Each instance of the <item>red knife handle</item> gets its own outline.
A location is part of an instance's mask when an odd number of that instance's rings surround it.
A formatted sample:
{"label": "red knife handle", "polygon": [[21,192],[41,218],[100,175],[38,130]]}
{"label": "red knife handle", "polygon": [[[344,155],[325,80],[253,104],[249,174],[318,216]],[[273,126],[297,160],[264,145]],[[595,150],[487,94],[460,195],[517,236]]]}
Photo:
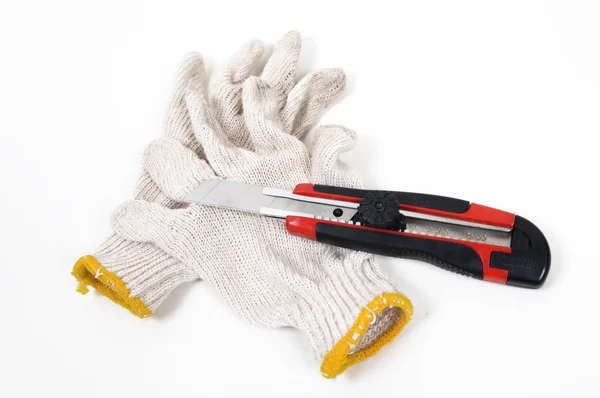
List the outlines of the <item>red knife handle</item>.
{"label": "red knife handle", "polygon": [[[407,233],[303,217],[288,216],[286,220],[287,232],[321,242],[351,249],[388,256],[419,259],[457,273],[488,281],[528,288],[539,288],[544,284],[550,268],[551,256],[549,246],[543,234],[534,224],[519,216],[483,206],[475,207],[477,213],[474,221],[511,228],[511,247],[498,246],[481,243]],[[392,192],[400,195],[401,210],[406,197],[416,198],[420,206],[430,206],[426,208],[412,206],[420,211],[428,209],[455,216],[465,214],[476,205],[467,202],[468,208],[462,213],[454,212],[452,206],[458,206],[459,200],[430,195]],[[332,199],[359,202],[359,196],[373,191],[352,190],[349,192],[347,188],[325,187],[328,192],[318,191],[319,187],[308,184],[300,184],[293,193]],[[332,193],[330,188],[335,188],[336,193]]]}

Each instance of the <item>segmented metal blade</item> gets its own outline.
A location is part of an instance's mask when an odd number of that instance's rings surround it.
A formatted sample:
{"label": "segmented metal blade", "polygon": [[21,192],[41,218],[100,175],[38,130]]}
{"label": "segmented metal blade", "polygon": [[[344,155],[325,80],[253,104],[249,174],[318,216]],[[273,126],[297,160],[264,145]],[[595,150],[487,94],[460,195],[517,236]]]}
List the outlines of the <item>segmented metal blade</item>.
{"label": "segmented metal blade", "polygon": [[203,182],[193,191],[185,197],[184,201],[190,203],[194,203],[255,213],[260,213],[261,208],[269,205],[274,199],[262,194],[263,187],[222,180],[210,180]]}
{"label": "segmented metal blade", "polygon": [[[289,191],[275,188],[268,188],[241,183],[221,180],[211,180],[202,183],[183,200],[187,202],[260,214],[271,217],[282,218],[291,215],[314,217],[348,223],[356,212],[356,204],[316,198],[312,198],[296,195]],[[342,214],[336,217],[333,212],[337,209],[341,209]]]}

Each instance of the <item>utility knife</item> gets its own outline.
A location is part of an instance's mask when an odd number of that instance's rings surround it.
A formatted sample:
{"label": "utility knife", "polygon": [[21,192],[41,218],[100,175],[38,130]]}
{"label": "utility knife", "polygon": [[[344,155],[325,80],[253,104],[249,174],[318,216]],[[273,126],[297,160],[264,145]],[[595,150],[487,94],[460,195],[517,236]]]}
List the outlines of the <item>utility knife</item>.
{"label": "utility knife", "polygon": [[291,234],[332,245],[380,255],[421,260],[452,272],[482,280],[526,288],[539,288],[544,284],[550,268],[551,254],[547,240],[539,228],[521,216],[464,200],[429,194],[375,190],[367,190],[303,183],[299,184],[292,190],[257,186],[222,180],[210,180],[202,183],[185,198],[185,202],[230,209],[285,220],[286,229]]}

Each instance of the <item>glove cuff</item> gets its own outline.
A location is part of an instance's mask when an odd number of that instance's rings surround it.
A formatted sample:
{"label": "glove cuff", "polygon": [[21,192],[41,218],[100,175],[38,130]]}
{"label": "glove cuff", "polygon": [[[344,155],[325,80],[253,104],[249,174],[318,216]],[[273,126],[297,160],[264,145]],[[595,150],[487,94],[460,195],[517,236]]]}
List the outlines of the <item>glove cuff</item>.
{"label": "glove cuff", "polygon": [[95,255],[87,255],[80,258],[73,267],[72,274],[79,282],[77,291],[83,294],[89,293],[88,285],[92,287],[97,291],[141,318],[149,317],[168,295],[178,286],[182,283],[198,279],[196,275],[186,266],[152,244],[128,241],[116,235],[112,235],[102,245]]}
{"label": "glove cuff", "polygon": [[[341,259],[334,260],[343,262],[343,272],[338,272],[330,277],[327,282],[319,285],[318,292],[311,292],[310,298],[306,297],[300,300],[296,321],[299,327],[307,333],[314,351],[321,363],[321,371],[324,377],[332,378],[342,373],[345,369],[374,355],[385,345],[393,340],[410,320],[413,310],[410,300],[398,291],[381,271],[374,258],[366,253],[355,252]],[[341,267],[331,267],[339,270]]]}

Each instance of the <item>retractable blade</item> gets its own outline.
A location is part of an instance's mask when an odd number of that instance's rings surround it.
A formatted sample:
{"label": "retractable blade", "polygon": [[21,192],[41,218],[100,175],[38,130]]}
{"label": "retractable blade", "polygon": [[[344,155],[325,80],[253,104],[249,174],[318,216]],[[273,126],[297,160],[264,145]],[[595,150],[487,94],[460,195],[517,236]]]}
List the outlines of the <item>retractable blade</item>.
{"label": "retractable blade", "polygon": [[466,201],[442,196],[407,192],[377,191],[307,184],[298,184],[293,191],[269,187],[263,187],[223,180],[204,181],[185,198],[186,202],[237,210],[285,220],[287,230],[292,234],[333,245],[388,256],[420,259],[457,273],[489,281],[516,286],[534,288],[542,286],[550,269],[550,249],[544,236],[534,224],[517,215]]}

